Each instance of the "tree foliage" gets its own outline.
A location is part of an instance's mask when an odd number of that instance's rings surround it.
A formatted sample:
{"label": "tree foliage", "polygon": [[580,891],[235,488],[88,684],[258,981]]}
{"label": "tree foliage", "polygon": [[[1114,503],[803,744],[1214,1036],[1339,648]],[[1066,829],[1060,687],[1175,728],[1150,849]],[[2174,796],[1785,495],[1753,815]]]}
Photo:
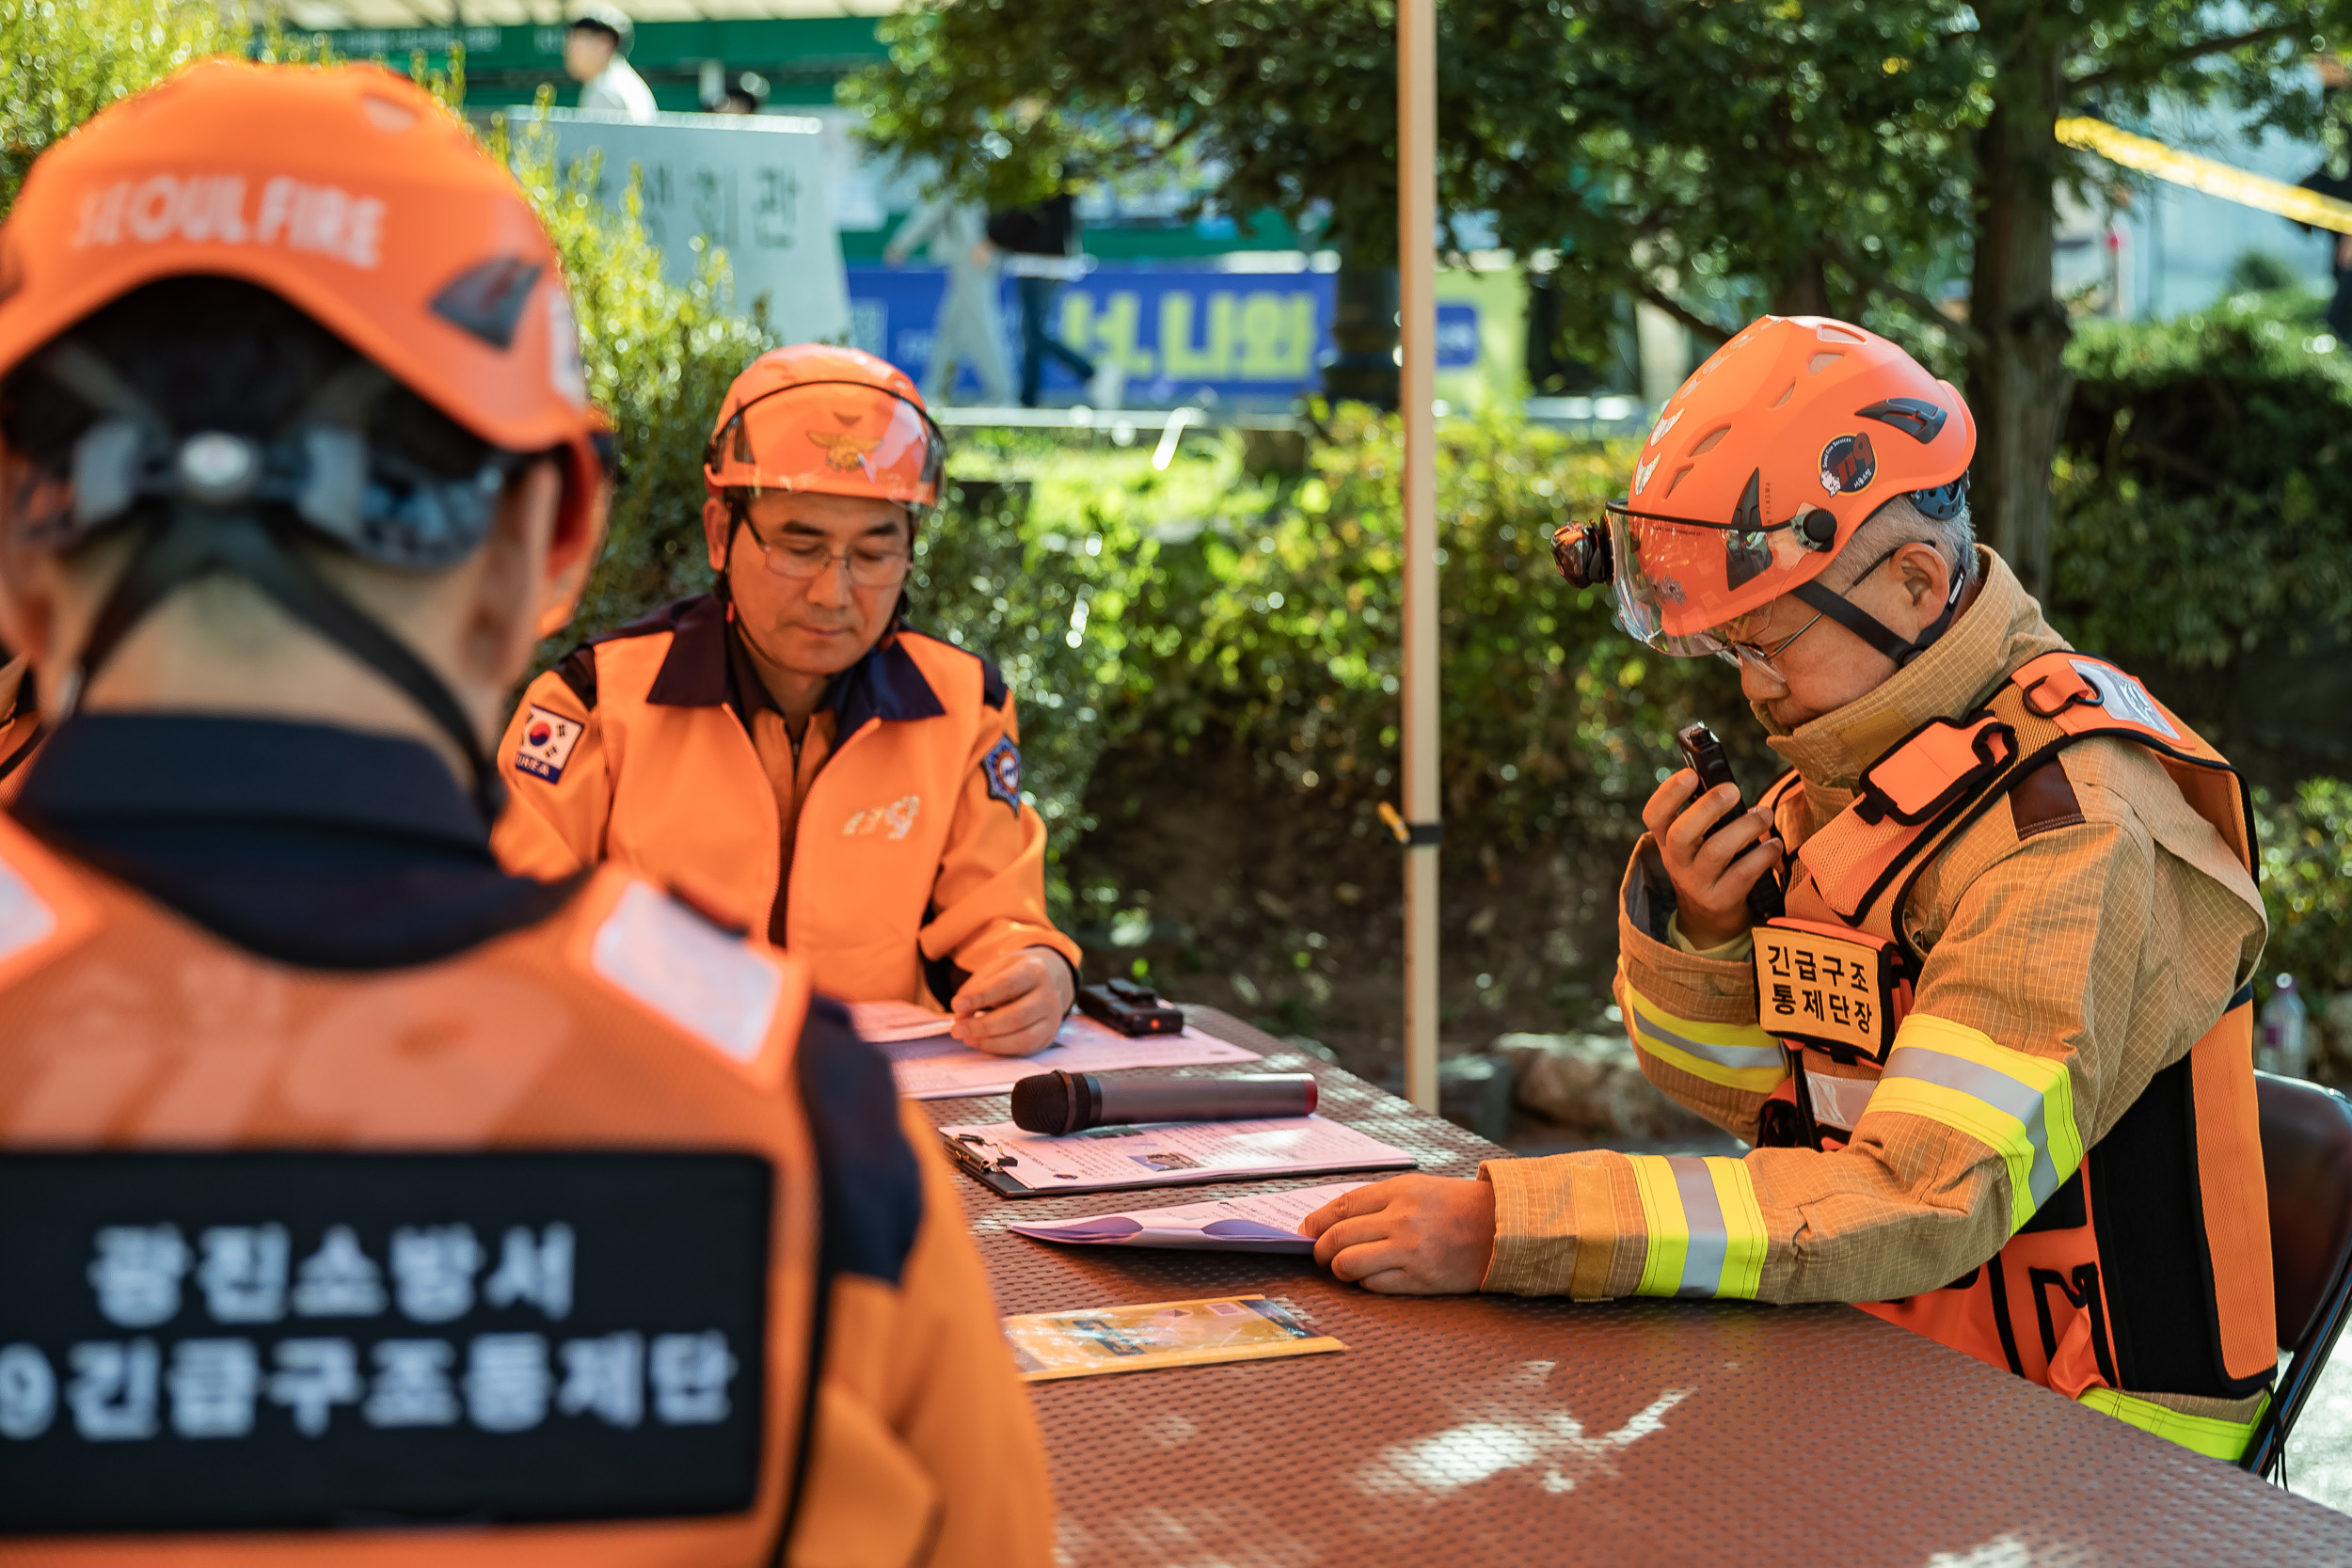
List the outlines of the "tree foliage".
{"label": "tree foliage", "polygon": [[0,0],[0,214],[10,207],[26,172],[38,155],[92,114],[203,55],[246,46],[244,29],[223,22],[219,8],[206,0]]}
{"label": "tree foliage", "polygon": [[[2318,82],[2301,56],[2352,36],[2351,0],[1449,0],[1438,8],[1439,206],[1446,214],[1490,214],[1502,244],[1525,257],[1558,251],[1567,350],[1598,356],[1627,294],[1660,304],[1710,345],[1762,309],[1822,311],[1871,323],[1967,381],[1983,444],[1977,488],[1980,522],[2037,590],[2048,580],[2048,472],[2065,404],[2067,317],[2052,288],[2056,188],[2063,182],[2117,186],[2120,179],[2056,140],[2063,114],[2145,118],[2154,105],[2229,104],[2251,126],[2312,135],[2322,125]],[[1245,215],[1269,207],[1300,223],[1325,213],[1359,261],[1393,255],[1396,125],[1393,0],[1261,0],[1243,6],[1161,0],[1108,8],[1082,0],[932,0],[884,24],[894,58],[855,86],[876,138],[999,200],[1031,195],[1075,171],[1119,174],[1190,157],[1225,210]],[[1941,309],[1947,292],[1968,296],[1965,310]]]}
{"label": "tree foliage", "polygon": [[2079,643],[2112,655],[2185,670],[2217,669],[2262,652],[2279,657],[2352,639],[2352,526],[2341,499],[2352,487],[2352,366],[2320,322],[2315,300],[2292,293],[2231,296],[2208,309],[2166,324],[2090,324],[2077,333],[2068,357],[2076,384],[2057,473],[2058,542],[2052,607]]}

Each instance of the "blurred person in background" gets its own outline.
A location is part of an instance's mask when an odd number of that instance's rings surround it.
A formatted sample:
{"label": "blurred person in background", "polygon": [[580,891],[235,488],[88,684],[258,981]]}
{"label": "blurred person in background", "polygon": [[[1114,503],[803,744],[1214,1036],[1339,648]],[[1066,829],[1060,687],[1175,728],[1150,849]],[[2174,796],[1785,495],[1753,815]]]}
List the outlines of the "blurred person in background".
{"label": "blurred person in background", "polygon": [[984,205],[943,193],[917,210],[893,237],[884,253],[887,265],[899,266],[916,248],[928,246],[928,259],[946,271],[946,285],[934,323],[932,350],[926,374],[925,399],[934,406],[949,404],[960,371],[967,365],[978,379],[983,402],[995,406],[1010,405],[1015,392],[1006,357],[1003,320],[999,305],[1000,271],[997,253],[987,233],[987,216]]}
{"label": "blurred person in background", "polygon": [[1015,278],[1022,315],[1021,406],[1037,407],[1047,360],[1058,361],[1085,385],[1084,398],[1091,407],[1113,410],[1122,404],[1125,368],[1111,358],[1098,364],[1055,337],[1054,305],[1062,284],[1085,277],[1089,263],[1080,249],[1073,195],[1065,191],[1031,206],[992,213],[987,220],[986,236],[1004,256],[1005,271]]}
{"label": "blurred person in background", "polygon": [[633,22],[625,11],[605,0],[582,0],[566,33],[564,53],[565,72],[581,85],[579,109],[614,113],[639,124],[652,121],[658,112],[651,89],[626,59],[633,42]]}
{"label": "blurred person in background", "polygon": [[1006,1055],[1030,1055],[1050,1043],[1073,1000],[1080,952],[1045,911],[1045,826],[1023,793],[1018,721],[1006,681],[985,657],[913,628],[906,586],[918,528],[940,505],[945,444],[911,381],[891,364],[854,349],[810,343],[770,351],[739,374],[723,403],[706,454],[705,537],[716,587],[588,641],[531,684],[501,745],[516,800],[499,826],[495,846],[510,870],[554,881],[608,860],[678,892],[731,927],[752,930],[811,966],[820,990],[848,1002],[915,1004],[953,1013],[950,1033],[975,1047]]}
{"label": "blurred person in background", "polygon": [[771,88],[767,79],[755,72],[745,71],[731,74],[715,100],[704,105],[708,112],[742,116],[754,116],[762,112]]}

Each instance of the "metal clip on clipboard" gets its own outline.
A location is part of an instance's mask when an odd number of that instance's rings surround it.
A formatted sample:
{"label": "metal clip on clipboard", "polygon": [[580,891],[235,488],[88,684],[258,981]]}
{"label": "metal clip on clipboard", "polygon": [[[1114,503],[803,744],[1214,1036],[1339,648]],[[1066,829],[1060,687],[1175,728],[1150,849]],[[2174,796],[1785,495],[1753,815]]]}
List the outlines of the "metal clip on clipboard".
{"label": "metal clip on clipboard", "polygon": [[982,1176],[999,1173],[1019,1163],[1018,1157],[1007,1151],[1001,1144],[971,1133],[957,1133],[947,1140],[949,1150],[961,1164]]}

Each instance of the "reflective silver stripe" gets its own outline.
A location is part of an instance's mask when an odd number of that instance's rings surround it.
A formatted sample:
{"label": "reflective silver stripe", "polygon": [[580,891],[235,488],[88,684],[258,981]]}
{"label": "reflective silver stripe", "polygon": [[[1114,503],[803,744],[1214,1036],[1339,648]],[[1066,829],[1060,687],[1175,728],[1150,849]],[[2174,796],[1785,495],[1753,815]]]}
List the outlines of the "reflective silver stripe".
{"label": "reflective silver stripe", "polygon": [[1785,1054],[1781,1046],[1740,1046],[1711,1043],[1692,1039],[1659,1025],[1652,1019],[1637,1009],[1631,1016],[1640,1034],[1701,1058],[1733,1069],[1778,1069],[1784,1064]]}
{"label": "reflective silver stripe", "polygon": [[1666,1159],[1682,1203],[1688,1228],[1688,1242],[1677,1296],[1711,1298],[1719,1292],[1729,1240],[1721,1204],[1704,1158],[1692,1156],[1670,1156]]}
{"label": "reflective silver stripe", "polygon": [[1817,1122],[1827,1127],[1851,1131],[1856,1128],[1877,1087],[1878,1079],[1839,1077],[1808,1070],[1805,1081]]}
{"label": "reflective silver stripe", "polygon": [[1969,1060],[1915,1045],[1898,1045],[1885,1065],[1883,1077],[1905,1077],[1956,1090],[2010,1116],[2024,1125],[2034,1154],[2026,1182],[2033,1208],[2037,1211],[2062,1184],[2051,1160],[2043,1092],[2006,1074]]}

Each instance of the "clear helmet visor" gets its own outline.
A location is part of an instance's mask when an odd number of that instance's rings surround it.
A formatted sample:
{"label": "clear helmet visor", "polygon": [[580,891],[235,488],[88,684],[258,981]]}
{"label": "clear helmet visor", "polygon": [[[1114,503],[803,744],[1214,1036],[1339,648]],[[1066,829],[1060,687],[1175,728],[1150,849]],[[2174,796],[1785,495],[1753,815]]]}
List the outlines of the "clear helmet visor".
{"label": "clear helmet visor", "polygon": [[916,404],[887,390],[853,382],[817,382],[799,385],[751,400],[723,427],[713,445],[712,483],[723,487],[871,497],[927,511],[938,504],[945,451],[937,427]]}
{"label": "clear helmet visor", "polygon": [[1772,600],[1727,615],[1723,612],[1743,589],[1772,570],[1788,529],[1740,530],[1633,515],[1612,507],[1609,516],[1618,622],[1627,632],[1652,648],[1677,657],[1726,653],[1734,643],[1746,641],[1770,620]]}

